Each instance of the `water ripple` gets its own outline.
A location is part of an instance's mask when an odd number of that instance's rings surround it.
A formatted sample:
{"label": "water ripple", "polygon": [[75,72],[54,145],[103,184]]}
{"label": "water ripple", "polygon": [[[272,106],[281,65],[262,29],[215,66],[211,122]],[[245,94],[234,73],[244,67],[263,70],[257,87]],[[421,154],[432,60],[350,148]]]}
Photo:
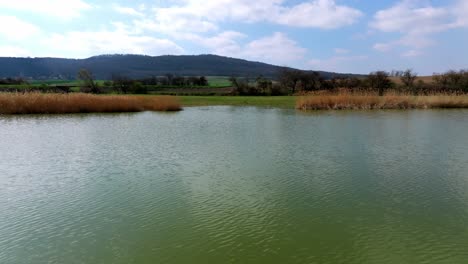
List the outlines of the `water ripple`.
{"label": "water ripple", "polygon": [[229,107],[191,108],[176,114],[143,113],[128,115],[84,115],[44,117],[0,117],[0,200],[0,263],[324,263],[468,263],[468,152],[468,119],[467,111],[401,111],[320,113],[306,114],[287,110]]}

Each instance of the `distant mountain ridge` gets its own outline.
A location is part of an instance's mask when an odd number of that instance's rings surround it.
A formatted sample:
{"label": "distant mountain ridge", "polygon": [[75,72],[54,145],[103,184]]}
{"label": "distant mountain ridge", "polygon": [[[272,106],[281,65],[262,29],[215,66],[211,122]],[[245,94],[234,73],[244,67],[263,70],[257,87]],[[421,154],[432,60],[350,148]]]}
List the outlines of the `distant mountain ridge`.
{"label": "distant mountain ridge", "polygon": [[[231,76],[254,77],[261,75],[268,77],[275,77],[283,67],[273,65],[265,63],[248,61],[246,60],[226,57],[215,55],[186,55],[176,56],[172,55],[158,56],[134,55],[101,55],[83,59],[43,58],[26,58],[0,57],[0,78],[15,77],[20,77],[38,79],[57,78],[74,79],[81,68],[85,68],[92,72],[96,79],[111,79],[112,75],[116,74],[135,79],[163,75],[169,73],[184,76]],[[336,76],[349,76],[352,74],[343,74],[319,71],[323,77],[328,78]]]}

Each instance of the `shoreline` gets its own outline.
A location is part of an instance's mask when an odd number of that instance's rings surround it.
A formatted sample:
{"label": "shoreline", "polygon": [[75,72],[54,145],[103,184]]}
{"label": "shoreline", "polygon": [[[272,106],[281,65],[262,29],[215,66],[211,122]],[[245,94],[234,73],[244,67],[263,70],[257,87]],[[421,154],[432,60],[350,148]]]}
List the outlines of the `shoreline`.
{"label": "shoreline", "polygon": [[169,96],[147,95],[120,95],[62,94],[41,94],[37,93],[25,94],[0,94],[0,114],[5,115],[40,114],[104,113],[119,113],[153,111],[179,111],[186,107],[220,106],[265,107],[283,109],[294,109],[305,112],[318,111],[366,110],[372,111],[377,110],[450,109],[468,109],[468,95],[433,95],[425,96],[391,95],[378,96],[374,95],[330,94],[323,95],[287,96]]}

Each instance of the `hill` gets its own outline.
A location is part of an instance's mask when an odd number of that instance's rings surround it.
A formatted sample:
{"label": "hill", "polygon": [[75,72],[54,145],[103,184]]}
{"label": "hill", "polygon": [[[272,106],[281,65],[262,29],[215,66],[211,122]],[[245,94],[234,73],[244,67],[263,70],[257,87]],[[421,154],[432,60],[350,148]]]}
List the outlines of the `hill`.
{"label": "hill", "polygon": [[[213,55],[156,56],[132,55],[101,55],[84,59],[42,58],[22,58],[0,57],[0,78],[15,77],[21,77],[33,79],[51,79],[55,78],[66,79],[75,79],[79,69],[84,68],[90,70],[97,79],[110,79],[113,73],[135,79],[163,75],[169,73],[184,76],[231,76],[254,77],[261,75],[268,77],[274,78],[282,67],[264,63]],[[340,74],[328,72],[320,72],[326,79],[335,76],[347,76],[350,74]]]}

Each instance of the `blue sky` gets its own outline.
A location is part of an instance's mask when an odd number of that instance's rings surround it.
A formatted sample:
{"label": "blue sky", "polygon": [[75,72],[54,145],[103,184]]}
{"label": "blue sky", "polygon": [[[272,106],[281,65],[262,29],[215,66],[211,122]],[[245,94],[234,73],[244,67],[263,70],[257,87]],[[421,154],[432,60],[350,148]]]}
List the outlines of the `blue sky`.
{"label": "blue sky", "polygon": [[0,0],[0,56],[84,58],[102,54],[144,54],[149,55],[214,54],[307,69],[357,73],[365,73],[375,70],[399,70],[410,68],[422,75],[454,69],[468,68],[468,0],[381,0],[377,1],[363,0],[158,0],[131,1],[127,0]]}

